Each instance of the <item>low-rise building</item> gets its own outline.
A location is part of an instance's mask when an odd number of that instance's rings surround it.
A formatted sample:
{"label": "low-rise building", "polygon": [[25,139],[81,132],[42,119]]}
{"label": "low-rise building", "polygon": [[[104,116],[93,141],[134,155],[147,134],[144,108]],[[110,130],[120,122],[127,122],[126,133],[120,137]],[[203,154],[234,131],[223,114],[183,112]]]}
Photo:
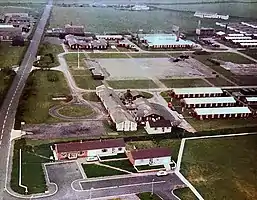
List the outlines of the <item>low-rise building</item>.
{"label": "low-rise building", "polygon": [[219,107],[215,108],[195,108],[193,111],[192,115],[198,119],[202,120],[205,119],[225,118],[245,118],[250,116],[251,114],[251,112],[249,108],[247,107]]}
{"label": "low-rise building", "polygon": [[115,41],[123,40],[124,39],[123,35],[96,35],[97,40],[98,39],[111,40],[117,40]]}
{"label": "low-rise building", "polygon": [[160,165],[169,165],[171,162],[171,150],[167,148],[152,148],[150,149],[144,149],[129,151],[127,153],[129,160],[133,165],[134,166],[138,166],[147,165],[151,166]]}
{"label": "low-rise building", "polygon": [[176,88],[172,89],[171,94],[172,97],[177,98],[181,98],[198,97],[210,97],[221,96],[223,93],[222,89],[218,87],[196,87],[194,88]]}
{"label": "low-rise building", "polygon": [[205,37],[209,37],[214,35],[215,33],[215,29],[214,28],[210,28],[200,27],[202,28],[198,28],[196,29],[196,33],[198,36]]}
{"label": "low-rise building", "polygon": [[170,120],[159,120],[157,121],[147,121],[146,123],[145,130],[146,130],[148,134],[158,134],[171,133],[172,129],[172,124]]}
{"label": "low-rise building", "polygon": [[55,160],[73,159],[82,158],[86,158],[88,161],[97,159],[99,157],[110,156],[125,152],[125,143],[123,139],[112,139],[110,140],[106,140],[84,141],[78,142],[60,143],[54,144],[53,152],[54,154]]}
{"label": "low-rise building", "polygon": [[0,41],[5,40],[11,40],[16,37],[22,37],[22,32],[21,28],[17,27],[12,26],[14,25],[0,24]]}
{"label": "low-rise building", "polygon": [[134,43],[127,39],[122,40],[118,41],[118,45],[119,47],[123,47],[131,49],[135,49],[136,47],[136,45]]}
{"label": "low-rise building", "polygon": [[254,97],[245,97],[246,103],[248,103],[250,105],[257,105],[257,96],[252,96]]}
{"label": "low-rise building", "polygon": [[185,98],[180,100],[182,107],[189,108],[206,107],[216,107],[231,106],[235,106],[236,102],[237,101],[233,98],[235,97],[207,97],[205,98]]}
{"label": "low-rise building", "polygon": [[109,88],[103,85],[96,87],[96,93],[99,98],[107,111],[112,121],[115,125],[116,130],[119,131],[136,131],[137,129],[137,123],[134,119],[130,112],[127,109],[120,99],[118,95],[116,94],[112,88]]}
{"label": "low-rise building", "polygon": [[80,25],[76,25],[66,24],[64,30],[65,28],[65,34],[67,35],[71,34],[72,35],[80,36],[84,36],[85,33],[84,26]]}

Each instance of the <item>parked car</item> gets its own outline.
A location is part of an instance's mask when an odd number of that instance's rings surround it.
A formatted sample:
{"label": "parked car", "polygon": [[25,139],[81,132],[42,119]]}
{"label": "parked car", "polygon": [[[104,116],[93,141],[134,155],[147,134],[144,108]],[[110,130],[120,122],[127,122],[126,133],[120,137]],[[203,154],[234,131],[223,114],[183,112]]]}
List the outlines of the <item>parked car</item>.
{"label": "parked car", "polygon": [[161,177],[159,176],[164,176],[168,175],[168,172],[166,171],[158,171],[156,175],[156,176]]}

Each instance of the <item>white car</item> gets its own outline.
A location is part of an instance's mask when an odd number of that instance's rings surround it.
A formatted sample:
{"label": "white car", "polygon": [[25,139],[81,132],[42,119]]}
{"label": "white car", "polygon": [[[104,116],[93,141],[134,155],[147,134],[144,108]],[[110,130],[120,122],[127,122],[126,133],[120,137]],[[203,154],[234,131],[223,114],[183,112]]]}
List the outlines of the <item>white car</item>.
{"label": "white car", "polygon": [[164,176],[168,175],[168,172],[166,171],[158,171],[156,175],[156,176],[160,177],[158,176]]}

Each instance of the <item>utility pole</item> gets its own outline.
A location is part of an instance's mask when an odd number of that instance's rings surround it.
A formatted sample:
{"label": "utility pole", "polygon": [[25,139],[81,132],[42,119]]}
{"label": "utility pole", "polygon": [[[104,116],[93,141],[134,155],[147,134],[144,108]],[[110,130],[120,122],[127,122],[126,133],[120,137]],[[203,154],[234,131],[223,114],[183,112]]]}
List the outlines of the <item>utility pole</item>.
{"label": "utility pole", "polygon": [[92,190],[95,188],[91,187],[93,188],[90,188],[90,196],[89,194],[90,198],[89,199],[91,200],[92,198]]}
{"label": "utility pole", "polygon": [[80,60],[79,55],[79,47],[78,45],[78,50],[77,54],[78,62],[77,60],[78,64],[78,70],[80,67],[80,62],[79,58]]}
{"label": "utility pole", "polygon": [[152,179],[152,184],[151,197],[153,195],[154,185],[154,179]]}

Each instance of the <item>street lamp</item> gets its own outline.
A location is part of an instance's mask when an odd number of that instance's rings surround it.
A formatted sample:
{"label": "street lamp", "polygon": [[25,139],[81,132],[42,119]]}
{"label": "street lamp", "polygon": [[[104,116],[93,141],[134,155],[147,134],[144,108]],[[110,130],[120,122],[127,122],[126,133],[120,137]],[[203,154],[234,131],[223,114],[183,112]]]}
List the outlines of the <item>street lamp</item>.
{"label": "street lamp", "polygon": [[154,179],[152,179],[152,184],[151,197],[153,195],[154,183]]}
{"label": "street lamp", "polygon": [[95,188],[91,187],[90,189],[90,193],[89,197],[90,195],[90,200],[91,200],[92,196],[92,190]]}

